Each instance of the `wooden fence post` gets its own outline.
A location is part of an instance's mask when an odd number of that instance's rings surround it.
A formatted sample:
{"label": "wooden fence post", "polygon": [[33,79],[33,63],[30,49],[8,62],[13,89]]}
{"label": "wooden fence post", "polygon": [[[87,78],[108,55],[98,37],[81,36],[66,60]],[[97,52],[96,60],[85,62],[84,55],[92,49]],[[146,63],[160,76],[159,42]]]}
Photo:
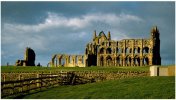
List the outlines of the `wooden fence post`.
{"label": "wooden fence post", "polygon": [[39,73],[37,73],[37,81],[36,79],[37,83],[36,81],[37,85],[37,88],[40,87],[40,83],[38,82],[40,82],[39,77],[40,79]]}
{"label": "wooden fence post", "polygon": [[[52,86],[52,81],[51,83],[52,78],[50,78],[49,82],[50,80],[50,86]],[[51,71],[50,70],[50,75],[48,76],[52,77]]]}
{"label": "wooden fence post", "polygon": [[42,83],[42,79],[43,71],[40,75],[40,91],[41,91],[43,84]]}

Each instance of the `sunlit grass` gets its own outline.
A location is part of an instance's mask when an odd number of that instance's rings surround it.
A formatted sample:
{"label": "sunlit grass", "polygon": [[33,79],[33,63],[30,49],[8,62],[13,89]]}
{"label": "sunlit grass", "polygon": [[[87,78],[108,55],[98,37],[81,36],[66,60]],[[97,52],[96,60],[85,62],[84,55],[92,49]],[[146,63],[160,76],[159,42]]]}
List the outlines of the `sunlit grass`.
{"label": "sunlit grass", "polygon": [[140,98],[147,99],[152,99],[156,98],[159,99],[163,98],[166,99],[170,98],[174,99],[175,97],[175,87],[174,89],[175,82],[175,78],[173,77],[139,77],[137,78],[129,78],[118,80],[113,80],[101,82],[94,83],[82,85],[72,86],[59,86],[55,88],[53,88],[43,92],[36,93],[29,95],[23,97],[23,98],[38,99],[125,99],[123,98],[129,99],[133,98],[134,99]]}

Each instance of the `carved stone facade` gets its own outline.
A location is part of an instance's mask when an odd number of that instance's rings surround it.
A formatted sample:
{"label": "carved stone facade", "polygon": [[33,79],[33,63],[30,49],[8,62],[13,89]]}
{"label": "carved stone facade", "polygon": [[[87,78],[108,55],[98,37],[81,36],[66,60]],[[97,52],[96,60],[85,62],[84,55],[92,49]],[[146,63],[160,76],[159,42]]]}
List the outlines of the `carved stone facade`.
{"label": "carved stone facade", "polygon": [[[52,57],[52,61],[49,63],[53,66],[62,66],[73,67],[77,66],[81,67],[90,66],[140,66],[157,65],[161,65],[160,49],[160,45],[159,30],[156,28],[158,27],[153,27],[151,31],[151,37],[147,39],[124,39],[120,41],[111,40],[111,34],[109,31],[107,37],[102,30],[97,37],[95,30],[93,37],[93,41],[87,44],[86,47],[84,56],[82,55],[77,56],[61,55],[55,55]],[[63,65],[61,60],[59,60],[63,58],[65,59]],[[69,56],[73,58],[70,60]],[[76,61],[77,58],[75,57],[78,57],[78,60]],[[59,63],[56,62],[58,61]]]}
{"label": "carved stone facade", "polygon": [[17,66],[35,66],[35,53],[33,49],[32,51],[32,49],[27,47],[25,51],[24,60],[17,60],[15,64]]}

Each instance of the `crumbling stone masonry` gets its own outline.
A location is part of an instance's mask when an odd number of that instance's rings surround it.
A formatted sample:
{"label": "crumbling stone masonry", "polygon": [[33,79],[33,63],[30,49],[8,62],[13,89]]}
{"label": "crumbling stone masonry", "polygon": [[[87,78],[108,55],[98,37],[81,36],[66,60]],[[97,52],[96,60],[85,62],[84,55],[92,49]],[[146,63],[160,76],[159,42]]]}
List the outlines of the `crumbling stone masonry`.
{"label": "crumbling stone masonry", "polygon": [[[93,41],[89,43],[86,45],[85,54],[79,56],[83,58],[78,60],[77,61],[79,61],[82,63],[76,63],[76,57],[78,57],[76,55],[74,56],[63,55],[57,54],[53,56],[51,61],[50,64],[50,65],[54,67],[61,66],[73,67],[78,66],[82,67],[91,66],[140,66],[157,65],[161,65],[160,48],[160,41],[159,34],[160,34],[158,29],[156,26],[152,28],[150,34],[151,34],[150,38],[146,39],[124,39],[119,41],[111,40],[111,34],[109,31],[107,37],[102,30],[97,37],[96,32],[95,30],[93,37]],[[62,61],[59,59],[63,58],[65,59],[65,63],[61,64]],[[68,57],[72,57],[72,58],[72,60],[67,60],[71,58]],[[68,63],[70,61],[73,63]]]}
{"label": "crumbling stone masonry", "polygon": [[61,66],[74,67],[78,66],[79,67],[85,67],[84,62],[84,56],[82,55],[70,55],[60,54],[56,54],[58,55],[53,55],[52,59],[51,63],[50,61],[51,66]]}
{"label": "crumbling stone masonry", "polygon": [[27,47],[25,51],[24,58],[24,60],[17,60],[15,64],[17,66],[35,66],[35,54],[34,50],[30,49],[32,48]]}

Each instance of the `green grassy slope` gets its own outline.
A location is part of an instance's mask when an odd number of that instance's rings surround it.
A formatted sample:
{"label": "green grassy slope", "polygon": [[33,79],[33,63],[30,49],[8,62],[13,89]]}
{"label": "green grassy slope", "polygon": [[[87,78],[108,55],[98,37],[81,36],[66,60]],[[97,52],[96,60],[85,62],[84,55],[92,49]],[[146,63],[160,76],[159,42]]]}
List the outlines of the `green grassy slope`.
{"label": "green grassy slope", "polygon": [[175,98],[175,86],[174,88],[175,82],[175,77],[142,77],[138,78],[130,78],[118,80],[114,80],[101,82],[88,84],[73,86],[61,86],[47,90],[47,91],[40,92],[25,96],[22,98],[39,99],[37,98],[44,99],[49,99],[53,98],[60,99],[68,99],[66,98],[73,99],[84,99],[82,98],[90,99],[88,98],[95,99],[104,99],[102,98],[108,99],[127,98],[134,98],[132,99],[141,98],[146,98],[144,99],[153,98]]}
{"label": "green grassy slope", "polygon": [[[27,67],[21,66],[1,66],[1,72],[43,72],[58,71],[62,71],[60,70],[65,71],[112,71],[110,72],[119,71],[149,71],[149,66],[137,67],[132,66],[134,67],[129,66],[129,67],[124,66],[126,67],[121,66],[123,67],[103,67],[99,66],[83,67],[46,67],[30,66],[25,66]],[[166,66],[159,66],[161,67],[176,66],[174,65],[168,65]]]}
{"label": "green grassy slope", "polygon": [[110,72],[119,71],[149,71],[149,67],[33,67],[29,66],[25,67],[21,66],[1,66],[1,72],[43,72],[58,71],[62,71],[60,70],[65,71],[112,71]]}

